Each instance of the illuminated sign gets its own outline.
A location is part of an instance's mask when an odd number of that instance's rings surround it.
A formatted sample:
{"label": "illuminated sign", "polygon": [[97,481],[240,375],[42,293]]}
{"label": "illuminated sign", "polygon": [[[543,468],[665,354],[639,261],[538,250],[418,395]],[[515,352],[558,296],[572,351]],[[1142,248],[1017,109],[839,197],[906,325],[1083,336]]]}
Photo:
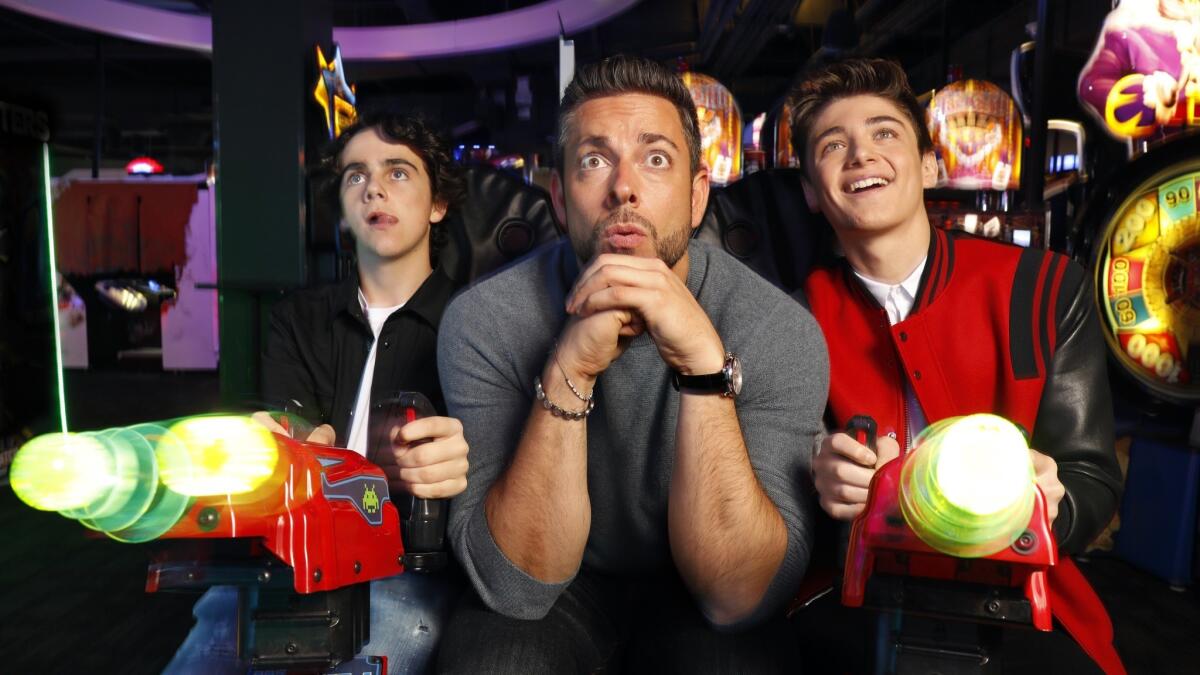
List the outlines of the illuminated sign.
{"label": "illuminated sign", "polygon": [[1101,250],[1095,267],[1097,291],[1110,347],[1126,370],[1151,390],[1175,401],[1200,401],[1200,326],[1200,214],[1197,210],[1196,190],[1200,183],[1200,167],[1193,164],[1187,169],[1151,179],[1133,191],[1104,230]]}
{"label": "illuminated sign", "polygon": [[740,178],[742,171],[742,115],[730,91],[711,76],[686,71],[681,76],[691,95],[696,106],[701,138],[701,159],[708,165],[711,182],[722,186]]}
{"label": "illuminated sign", "polygon": [[346,81],[339,45],[335,47],[334,57],[331,62],[326,60],[319,44],[316,48],[319,76],[316,87],[313,93],[316,100],[322,107],[326,124],[331,139],[340,135],[341,131],[354,123],[357,119],[355,88]]}
{"label": "illuminated sign", "polygon": [[1122,140],[1148,137],[1160,131],[1200,124],[1200,35],[1196,27],[1200,19],[1200,3],[1187,0],[1125,0],[1107,16],[1095,48],[1078,81],[1078,94],[1083,106],[1115,137]]}
{"label": "illuminated sign", "polygon": [[125,170],[128,175],[143,175],[162,174],[164,170],[163,166],[157,161],[150,157],[143,156],[135,158],[126,164]]}
{"label": "illuminated sign", "polygon": [[49,123],[47,113],[39,111],[35,111],[18,105],[0,102],[0,133],[31,138],[44,142],[49,140]]}
{"label": "illuminated sign", "polygon": [[785,103],[781,107],[775,122],[774,167],[801,167],[801,161],[795,153],[792,145],[790,124],[791,110],[790,106]]}
{"label": "illuminated sign", "polygon": [[959,80],[933,94],[927,114],[927,122],[934,145],[944,169],[944,182],[939,185],[955,189],[977,190],[981,189],[1006,190],[1019,188],[1022,135],[1021,119],[1012,98],[993,83],[975,80]]}

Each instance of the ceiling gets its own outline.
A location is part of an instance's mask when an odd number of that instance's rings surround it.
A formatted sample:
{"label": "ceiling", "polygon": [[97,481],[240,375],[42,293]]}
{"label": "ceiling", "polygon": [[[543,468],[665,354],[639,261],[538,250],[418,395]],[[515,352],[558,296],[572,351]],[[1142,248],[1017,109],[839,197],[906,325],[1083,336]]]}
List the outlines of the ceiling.
{"label": "ceiling", "polygon": [[[1036,17],[1036,0],[699,0],[642,0],[633,8],[601,25],[567,36],[575,40],[577,62],[587,62],[612,53],[629,52],[713,74],[729,86],[747,117],[775,106],[802,67],[830,53],[880,54],[899,59],[920,89],[939,85],[949,63],[962,63],[967,76],[985,77],[1006,85],[1008,52],[1025,38],[1025,26]],[[49,112],[56,172],[91,166],[98,152],[101,167],[121,166],[135,155],[151,154],[175,174],[203,172],[212,148],[211,60],[206,54],[135,42],[62,25],[0,8],[0,100]],[[542,150],[552,129],[556,92],[557,44],[550,42],[494,53],[410,61],[347,62],[348,79],[357,85],[360,99],[381,106],[418,108],[445,122],[460,140],[493,142],[513,152]],[[334,0],[334,24],[340,26],[406,25],[467,19],[536,5],[538,0],[436,2],[432,0]],[[1070,0],[1058,3],[1060,42],[1086,53],[1109,3]],[[212,0],[135,0],[138,5],[203,17],[211,12]],[[528,76],[536,100],[528,120],[515,113],[514,82]]]}

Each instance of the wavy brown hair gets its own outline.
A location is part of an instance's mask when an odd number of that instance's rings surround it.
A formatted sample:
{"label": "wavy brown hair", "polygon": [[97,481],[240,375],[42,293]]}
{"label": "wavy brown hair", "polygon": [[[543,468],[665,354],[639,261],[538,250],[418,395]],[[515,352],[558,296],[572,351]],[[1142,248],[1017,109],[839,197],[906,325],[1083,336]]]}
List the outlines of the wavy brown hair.
{"label": "wavy brown hair", "polygon": [[933,151],[933,145],[925,120],[925,109],[919,104],[900,65],[892,60],[873,58],[856,58],[831,63],[809,73],[788,93],[787,102],[790,109],[789,123],[794,151],[801,160],[801,171],[807,171],[807,151],[808,135],[815,120],[825,107],[837,100],[858,95],[873,95],[889,100],[907,117],[915,131],[919,150],[922,154]]}
{"label": "wavy brown hair", "polygon": [[[341,156],[347,144],[358,134],[372,129],[386,141],[407,146],[420,158],[429,177],[432,197],[435,203],[445,205],[448,210],[460,205],[466,193],[461,169],[453,160],[444,137],[421,117],[394,113],[379,112],[366,114],[327,145],[322,154],[316,183],[317,199],[333,213],[341,214],[339,187],[343,171]],[[430,250],[431,262],[435,262],[447,239],[444,220],[430,225]]]}

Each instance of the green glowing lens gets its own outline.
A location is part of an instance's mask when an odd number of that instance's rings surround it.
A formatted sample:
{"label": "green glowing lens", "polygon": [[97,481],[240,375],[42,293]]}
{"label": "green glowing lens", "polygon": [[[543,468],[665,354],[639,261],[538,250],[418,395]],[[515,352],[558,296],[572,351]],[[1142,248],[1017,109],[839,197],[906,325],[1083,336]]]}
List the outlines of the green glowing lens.
{"label": "green glowing lens", "polygon": [[273,474],[278,458],[278,452],[273,435],[267,429],[247,418],[234,416],[211,416],[185,419],[173,425],[158,443],[156,450],[162,482],[177,493],[192,496],[207,496],[241,494],[253,491]]}
{"label": "green glowing lens", "polygon": [[40,510],[55,511],[87,508],[103,498],[114,484],[118,482],[116,459],[101,441],[87,434],[55,433],[36,437],[24,445],[16,454],[10,469],[10,481],[16,495],[27,504]]}
{"label": "green glowing lens", "polygon": [[979,414],[943,420],[932,425],[919,435],[901,470],[900,489],[900,507],[906,520],[918,537],[937,550],[959,557],[976,557],[990,555],[1009,546],[1027,526],[1034,504],[1035,476],[1029,451],[1023,435],[1014,425],[997,415]]}

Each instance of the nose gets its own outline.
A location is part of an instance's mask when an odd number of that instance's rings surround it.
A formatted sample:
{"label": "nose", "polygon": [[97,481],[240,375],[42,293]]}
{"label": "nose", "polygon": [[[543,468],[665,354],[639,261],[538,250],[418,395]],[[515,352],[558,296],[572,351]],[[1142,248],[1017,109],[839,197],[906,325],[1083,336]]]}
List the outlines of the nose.
{"label": "nose", "polygon": [[612,174],[608,202],[609,209],[627,205],[636,205],[639,201],[640,184],[632,163],[624,160],[617,160]]}
{"label": "nose", "polygon": [[363,198],[365,202],[369,202],[373,200],[382,199],[386,200],[387,194],[383,181],[373,173],[368,173],[366,180],[367,181],[364,187]]}
{"label": "nose", "polygon": [[850,146],[847,158],[851,166],[861,166],[875,161],[877,158],[874,147],[867,140],[855,138],[850,141]]}

